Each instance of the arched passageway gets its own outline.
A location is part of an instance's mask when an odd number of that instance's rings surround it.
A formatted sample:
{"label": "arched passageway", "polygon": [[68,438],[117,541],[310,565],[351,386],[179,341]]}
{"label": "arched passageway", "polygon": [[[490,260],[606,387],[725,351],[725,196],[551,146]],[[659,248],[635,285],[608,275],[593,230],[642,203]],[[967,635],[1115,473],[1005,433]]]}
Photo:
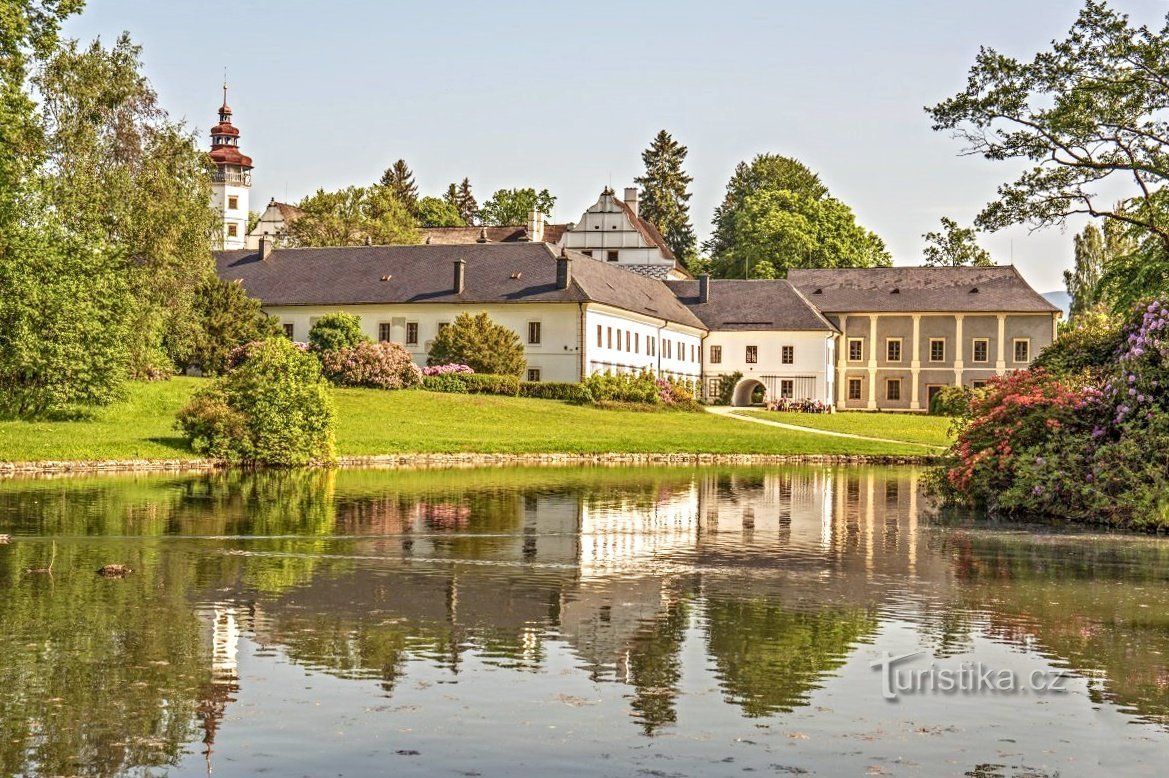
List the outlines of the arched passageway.
{"label": "arched passageway", "polygon": [[744,378],[737,385],[734,391],[732,401],[732,405],[738,407],[749,406],[753,404],[752,398],[760,389],[763,395],[762,400],[766,402],[766,388],[764,384],[758,380],[751,378]]}

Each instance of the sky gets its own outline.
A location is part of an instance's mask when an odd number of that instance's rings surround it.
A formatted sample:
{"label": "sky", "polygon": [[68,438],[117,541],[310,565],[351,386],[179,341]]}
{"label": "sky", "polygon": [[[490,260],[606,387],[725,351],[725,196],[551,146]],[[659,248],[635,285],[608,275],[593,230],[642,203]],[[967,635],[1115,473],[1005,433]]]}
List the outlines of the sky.
{"label": "sky", "polygon": [[[832,194],[852,207],[860,223],[885,238],[897,264],[921,264],[922,233],[937,229],[943,215],[967,224],[1019,168],[964,155],[960,141],[932,130],[924,108],[959,92],[981,44],[1026,60],[1066,35],[1081,5],[1079,0],[984,0],[974,4],[923,0],[772,2],[653,0],[567,2],[439,2],[252,0],[186,2],[139,0],[93,0],[64,29],[72,38],[112,40],[124,30],[142,47],[146,73],[170,116],[185,120],[205,145],[221,99],[225,68],[241,150],[254,158],[252,210],[261,210],[270,198],[293,202],[316,190],[373,183],[396,158],[407,159],[422,194],[441,194],[449,183],[469,176],[480,203],[501,187],[546,187],[558,198],[554,221],[575,221],[609,184],[619,191],[643,170],[640,154],[661,128],[689,148],[686,169],[693,176],[691,214],[700,241],[709,235],[711,217],[736,163],[765,152],[792,156],[818,172]],[[1021,226],[980,238],[999,263],[1013,262],[1039,292],[1063,289],[1062,271],[1072,263],[1072,235],[1083,222],[1035,233]],[[1169,6],[1164,0],[1113,0],[1137,22],[1159,26]]]}

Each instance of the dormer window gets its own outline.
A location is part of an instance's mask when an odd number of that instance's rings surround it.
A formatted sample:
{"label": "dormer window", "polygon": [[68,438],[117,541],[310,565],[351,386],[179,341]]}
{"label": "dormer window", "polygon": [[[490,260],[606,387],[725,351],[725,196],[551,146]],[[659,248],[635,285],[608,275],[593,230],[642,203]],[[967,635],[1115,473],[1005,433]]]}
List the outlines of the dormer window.
{"label": "dormer window", "polygon": [[898,294],[900,293],[900,289],[898,288],[893,288],[890,293],[893,294]]}

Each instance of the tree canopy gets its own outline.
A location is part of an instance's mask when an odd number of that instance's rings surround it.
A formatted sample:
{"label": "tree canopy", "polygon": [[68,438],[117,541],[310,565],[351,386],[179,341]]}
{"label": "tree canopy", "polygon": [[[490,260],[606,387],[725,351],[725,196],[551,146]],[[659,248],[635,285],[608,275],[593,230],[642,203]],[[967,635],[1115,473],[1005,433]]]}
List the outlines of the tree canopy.
{"label": "tree canopy", "polygon": [[478,314],[460,313],[452,323],[442,328],[432,343],[428,355],[427,365],[462,364],[468,365],[477,373],[521,376],[526,366],[524,348],[518,335],[506,326],[494,322],[485,311]]}
{"label": "tree canopy", "polygon": [[411,213],[415,212],[419,194],[412,172],[404,159],[398,159],[388,168],[384,172],[379,182],[381,186],[388,187],[394,195]]}
{"label": "tree canopy", "polygon": [[993,266],[995,263],[989,253],[977,244],[976,231],[972,228],[962,227],[955,221],[947,217],[941,217],[942,231],[927,232],[922,236],[926,243],[923,252],[926,266]]}
{"label": "tree canopy", "polygon": [[703,245],[711,254],[711,272],[718,278],[782,278],[789,267],[864,267],[890,264],[891,258],[880,237],[857,224],[850,207],[831,197],[817,175],[797,160],[763,153],[749,163],[740,163],[728,183],[724,200],[715,210],[712,237]]}
{"label": "tree canopy", "polygon": [[[1069,216],[1084,215],[1122,222],[1142,244],[1141,258],[1118,268],[1114,278],[1121,300],[1134,296],[1123,291],[1164,289],[1169,283],[1169,196],[1164,187],[1169,170],[1169,125],[1165,113],[1169,106],[1169,20],[1159,32],[1130,24],[1128,17],[1111,9],[1106,2],[1088,0],[1066,38],[1024,62],[984,46],[977,55],[964,91],[927,109],[937,131],[950,131],[965,144],[965,152],[1026,169],[1013,180],[998,186],[998,196],[977,216],[976,225],[989,231],[1024,222],[1039,228],[1064,224]],[[1115,205],[1116,185],[1125,185],[1128,195]]]}
{"label": "tree canopy", "polygon": [[466,226],[478,224],[479,220],[479,206],[472,192],[472,188],[469,179],[465,177],[460,184],[451,183],[443,199],[455,209]]}
{"label": "tree canopy", "polygon": [[690,185],[693,179],[685,171],[683,166],[688,150],[663,129],[655,137],[648,148],[641,153],[646,172],[633,180],[642,188],[640,216],[656,225],[676,257],[685,266],[689,266],[696,256],[696,239],[689,215]]}
{"label": "tree canopy", "polygon": [[552,196],[546,188],[537,192],[533,187],[515,189],[501,189],[496,191],[489,200],[482,205],[478,215],[483,225],[494,226],[527,225],[530,211],[537,210],[547,216],[551,214],[557,198]]}
{"label": "tree canopy", "polygon": [[356,186],[333,192],[320,190],[302,200],[297,206],[305,212],[287,227],[289,240],[295,245],[305,247],[354,246],[369,243],[380,245],[393,244],[412,244],[417,242],[417,234],[412,216],[389,188],[381,186],[361,187]]}
{"label": "tree canopy", "polygon": [[460,214],[459,210],[447,200],[435,197],[427,196],[419,199],[415,209],[416,218],[420,227],[447,227],[466,226],[466,223]]}

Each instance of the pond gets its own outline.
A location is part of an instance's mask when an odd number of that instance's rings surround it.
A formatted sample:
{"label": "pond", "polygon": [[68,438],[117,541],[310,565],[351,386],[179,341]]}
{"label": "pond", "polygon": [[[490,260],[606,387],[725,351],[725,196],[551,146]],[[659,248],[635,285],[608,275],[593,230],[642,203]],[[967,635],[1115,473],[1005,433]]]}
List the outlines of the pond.
{"label": "pond", "polygon": [[[924,492],[920,470],[828,466],[751,468],[607,468],[420,471],[364,470],[0,481],[0,531],[12,537],[0,550],[0,773],[63,775],[650,775],[1162,775],[1169,745],[1169,540],[996,523],[970,516],[939,515]],[[111,562],[133,568],[125,578],[103,578],[94,571]]]}

